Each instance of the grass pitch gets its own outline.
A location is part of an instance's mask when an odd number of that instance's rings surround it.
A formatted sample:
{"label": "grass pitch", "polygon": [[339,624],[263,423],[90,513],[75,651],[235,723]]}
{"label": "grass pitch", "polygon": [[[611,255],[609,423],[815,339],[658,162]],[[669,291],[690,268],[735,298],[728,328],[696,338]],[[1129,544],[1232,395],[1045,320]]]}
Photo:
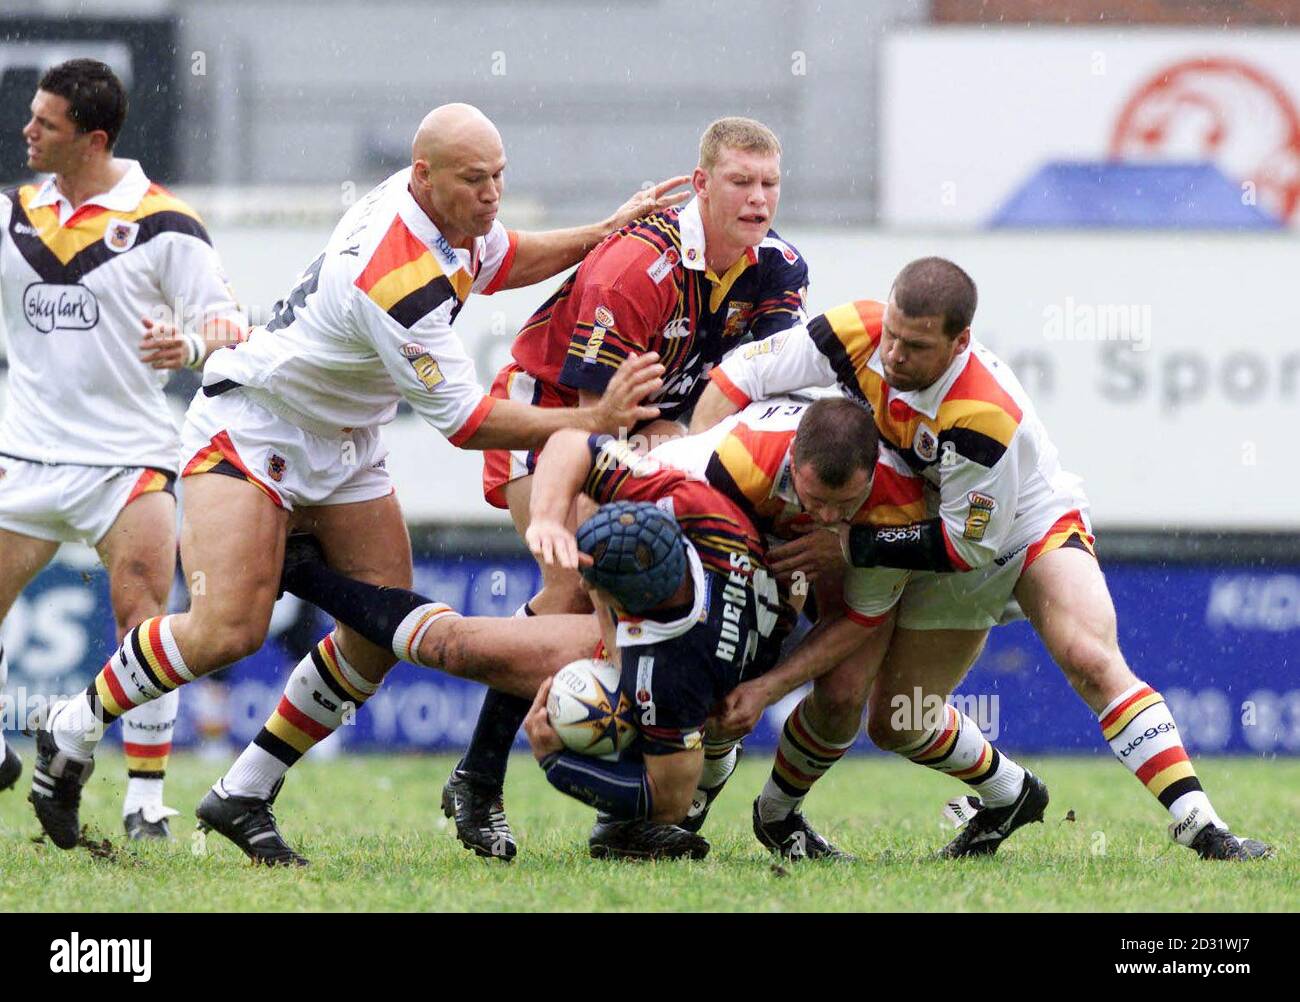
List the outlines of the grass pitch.
{"label": "grass pitch", "polygon": [[313,860],[306,871],[253,869],[235,847],[213,834],[205,846],[193,831],[192,808],[226,764],[177,754],[169,767],[167,801],[185,812],[171,822],[177,839],[168,845],[130,845],[120,833],[120,800],[125,774],[121,758],[104,753],[83,800],[82,818],[102,849],[64,852],[34,839],[39,830],[25,798],[30,776],[30,743],[21,743],[26,769],[17,789],[0,794],[0,911],[742,911],[1300,911],[1300,840],[1300,760],[1198,759],[1197,770],[1219,809],[1238,831],[1268,840],[1278,848],[1278,858],[1258,864],[1207,864],[1167,840],[1165,815],[1136,781],[1108,757],[1026,759],[1052,790],[1045,824],[1020,830],[992,860],[936,861],[928,856],[953,834],[939,818],[944,801],[965,791],[960,784],[889,756],[850,757],[833,769],[806,804],[808,816],[821,831],[860,857],[857,864],[808,863],[776,866],[750,832],[750,806],[771,765],[765,752],[745,758],[705,827],[714,850],[699,863],[597,863],[585,854],[592,811],[552,790],[530,757],[514,757],[505,798],[521,851],[513,866],[477,859],[461,848],[438,808],[440,788],[453,762],[449,757],[361,756],[303,763],[293,770],[276,809],[289,842]]}

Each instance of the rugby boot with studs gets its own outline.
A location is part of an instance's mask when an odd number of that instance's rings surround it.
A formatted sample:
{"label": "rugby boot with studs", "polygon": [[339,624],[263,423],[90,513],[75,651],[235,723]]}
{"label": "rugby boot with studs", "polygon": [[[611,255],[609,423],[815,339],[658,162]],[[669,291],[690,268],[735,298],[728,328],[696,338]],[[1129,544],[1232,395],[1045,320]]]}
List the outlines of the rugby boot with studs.
{"label": "rugby boot with studs", "polygon": [[1049,799],[1048,790],[1044,783],[1027,770],[1018,797],[1011,804],[998,807],[986,807],[976,797],[964,798],[975,812],[956,837],[939,852],[940,858],[993,855],[1009,836],[1021,827],[1032,822],[1041,822]]}
{"label": "rugby boot with studs", "polygon": [[28,798],[45,833],[57,847],[65,850],[75,848],[80,837],[79,809],[82,789],[94,771],[94,759],[70,755],[59,750],[52,732],[46,729],[36,731],[36,759],[33,769],[32,787]]}
{"label": "rugby boot with studs", "polygon": [[200,832],[215,831],[230,840],[246,854],[253,863],[270,866],[306,866],[310,862],[290,847],[279,830],[272,807],[284,781],[282,777],[275,785],[267,799],[220,794],[214,789],[210,789],[196,809],[197,827]]}
{"label": "rugby boot with studs", "polygon": [[643,820],[624,821],[599,813],[589,839],[589,852],[593,859],[649,860],[704,859],[710,850],[710,844],[705,838],[680,826],[657,823]]}
{"label": "rugby boot with studs", "polygon": [[836,847],[817,832],[798,811],[793,811],[780,821],[765,821],[760,812],[759,801],[756,797],[753,806],[752,820],[754,833],[760,843],[774,853],[789,861],[799,861],[807,859],[826,859],[841,862],[855,862],[857,857]]}
{"label": "rugby boot with studs", "polygon": [[464,847],[482,858],[490,858],[508,862],[513,860],[517,852],[517,845],[505,814],[501,787],[487,778],[456,767],[442,790],[441,805],[444,816],[454,820],[458,839]]}

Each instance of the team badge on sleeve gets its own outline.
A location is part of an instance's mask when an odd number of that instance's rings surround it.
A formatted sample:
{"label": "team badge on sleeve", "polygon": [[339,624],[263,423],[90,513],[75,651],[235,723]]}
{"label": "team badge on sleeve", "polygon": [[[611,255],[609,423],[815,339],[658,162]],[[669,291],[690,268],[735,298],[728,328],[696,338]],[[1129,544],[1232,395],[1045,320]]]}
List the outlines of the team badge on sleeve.
{"label": "team badge on sleeve", "polygon": [[992,515],[996,507],[996,500],[988,495],[972,490],[968,495],[969,509],[963,532],[963,537],[969,540],[978,541],[983,539]]}
{"label": "team badge on sleeve", "polygon": [[599,358],[599,353],[609,330],[615,328],[615,319],[611,310],[603,305],[599,305],[594,309],[592,329],[583,356],[583,364],[595,364]]}
{"label": "team badge on sleeve", "polygon": [[416,342],[408,342],[402,346],[401,352],[407,359],[413,368],[417,376],[426,389],[431,391],[446,380],[436,361],[428,352],[423,345]]}

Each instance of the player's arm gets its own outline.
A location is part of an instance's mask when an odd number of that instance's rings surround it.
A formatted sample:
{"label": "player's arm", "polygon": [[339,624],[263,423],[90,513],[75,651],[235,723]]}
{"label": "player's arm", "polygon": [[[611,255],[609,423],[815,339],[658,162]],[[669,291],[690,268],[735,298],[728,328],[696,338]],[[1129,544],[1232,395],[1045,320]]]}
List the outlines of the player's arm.
{"label": "player's arm", "polygon": [[141,362],[157,369],[200,368],[213,351],[238,342],[246,336],[246,320],[226,279],[218,257],[200,224],[195,222],[200,235],[180,234],[163,234],[158,249],[158,285],[163,301],[152,316],[142,317]]}
{"label": "player's arm", "polygon": [[862,618],[845,615],[820,621],[790,655],[766,673],[739,685],[724,698],[721,710],[711,722],[711,734],[714,729],[724,736],[742,736],[752,731],[767,708],[802,685],[824,675],[862,645],[877,627],[877,623]]}
{"label": "player's arm", "polygon": [[[686,428],[680,422],[668,419],[656,419],[636,427],[636,432],[628,437],[630,443],[642,451],[648,452],[667,440],[681,438],[687,434]],[[579,390],[579,406],[584,407],[597,407],[600,403],[604,395],[589,390]]]}
{"label": "player's arm", "polygon": [[567,750],[550,722],[546,707],[552,679],[547,679],[539,689],[523,725],[535,756],[550,783],[562,792],[619,820],[648,820],[661,823],[677,823],[685,818],[702,772],[704,747],[635,756],[626,755],[613,762]]}
{"label": "player's arm", "polygon": [[940,502],[938,517],[898,527],[851,526],[843,535],[849,560],[855,567],[880,567],[951,572],[961,572],[984,566],[1003,552],[1014,518],[1019,492],[1018,429],[1006,427],[1006,421],[977,414],[940,434],[939,486]]}
{"label": "player's arm", "polygon": [[668,194],[672,190],[689,181],[689,176],[679,176],[664,181],[650,188],[637,191],[609,217],[598,223],[580,227],[547,231],[517,233],[513,261],[508,274],[497,288],[513,288],[530,285],[553,276],[577,263],[604,238],[640,216],[679,204],[690,196],[690,192]]}
{"label": "player's arm", "polygon": [[579,565],[579,555],[575,538],[567,523],[568,515],[574,500],[581,492],[593,466],[593,455],[589,437],[585,432],[570,428],[556,433],[548,441],[538,458],[533,479],[530,507],[531,516],[525,539],[537,559],[546,564],[575,570]]}
{"label": "player's arm", "polygon": [[534,554],[544,562],[574,570],[589,558],[579,555],[572,531],[568,527],[567,516],[574,499],[582,494],[601,504],[616,500],[651,501],[668,495],[687,475],[633,449],[628,442],[607,436],[589,435],[570,429],[553,436],[539,457],[534,474],[531,499],[531,522],[525,538]]}
{"label": "player's arm", "polygon": [[829,358],[823,353],[809,332],[809,325],[797,324],[786,331],[741,347],[732,353],[710,372],[710,381],[696,406],[690,427],[692,433],[703,431],[757,399],[764,399],[811,386],[825,386],[835,382],[838,376]]}
{"label": "player's arm", "polygon": [[485,395],[462,343],[451,327],[445,307],[437,307],[408,328],[378,306],[370,297],[357,290],[352,307],[356,321],[398,388],[417,413],[457,447],[471,449],[528,449],[541,447],[552,433],[571,426],[589,431],[612,431],[658,416],[658,408],[641,406],[640,401],[657,390],[662,368],[653,354],[630,359],[619,369],[599,405],[589,408],[541,408]]}
{"label": "player's arm", "polygon": [[640,403],[660,388],[663,369],[655,352],[627,358],[619,367],[603,395],[591,405],[574,408],[542,408],[514,401],[491,398],[493,406],[472,434],[457,444],[465,449],[533,449],[541,447],[557,432],[563,429],[576,429],[583,433],[617,433],[658,417],[659,408]]}

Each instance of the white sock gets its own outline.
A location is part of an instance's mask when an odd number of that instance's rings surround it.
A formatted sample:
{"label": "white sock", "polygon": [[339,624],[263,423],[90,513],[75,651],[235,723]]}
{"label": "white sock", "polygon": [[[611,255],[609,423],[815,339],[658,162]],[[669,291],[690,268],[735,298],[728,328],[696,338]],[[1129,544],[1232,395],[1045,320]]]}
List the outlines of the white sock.
{"label": "white sock", "polygon": [[326,636],[296,667],[286,683],[284,694],[262,730],[241,753],[224,778],[224,790],[235,795],[268,799],[275,784],[300,757],[343,725],[378,688],[378,684],[366,681],[348,662],[330,634]]}
{"label": "white sock", "polygon": [[438,667],[424,664],[419,658],[419,651],[423,638],[435,622],[447,616],[460,616],[457,612],[445,603],[431,602],[418,607],[410,612],[397,627],[393,641],[393,652],[398,659],[424,667]]}
{"label": "white sock", "polygon": [[83,691],[66,702],[58,705],[51,713],[47,725],[59,750],[81,760],[93,758],[94,752],[103,731],[102,725],[96,716],[87,696]]}
{"label": "white sock", "polygon": [[175,721],[179,707],[179,690],[173,690],[158,698],[133,709],[121,718],[121,735],[128,768],[128,784],[123,806],[123,817],[145,807],[161,807],[165,773],[170,754]]}
{"label": "white sock", "polygon": [[219,794],[266,799],[277,781],[284,775],[287,766],[255,744],[250,743],[244,749],[222,779],[214,787]]}
{"label": "white sock", "polygon": [[164,783],[163,779],[136,777],[128,777],[126,794],[123,805],[123,818],[145,808],[161,808]]}

